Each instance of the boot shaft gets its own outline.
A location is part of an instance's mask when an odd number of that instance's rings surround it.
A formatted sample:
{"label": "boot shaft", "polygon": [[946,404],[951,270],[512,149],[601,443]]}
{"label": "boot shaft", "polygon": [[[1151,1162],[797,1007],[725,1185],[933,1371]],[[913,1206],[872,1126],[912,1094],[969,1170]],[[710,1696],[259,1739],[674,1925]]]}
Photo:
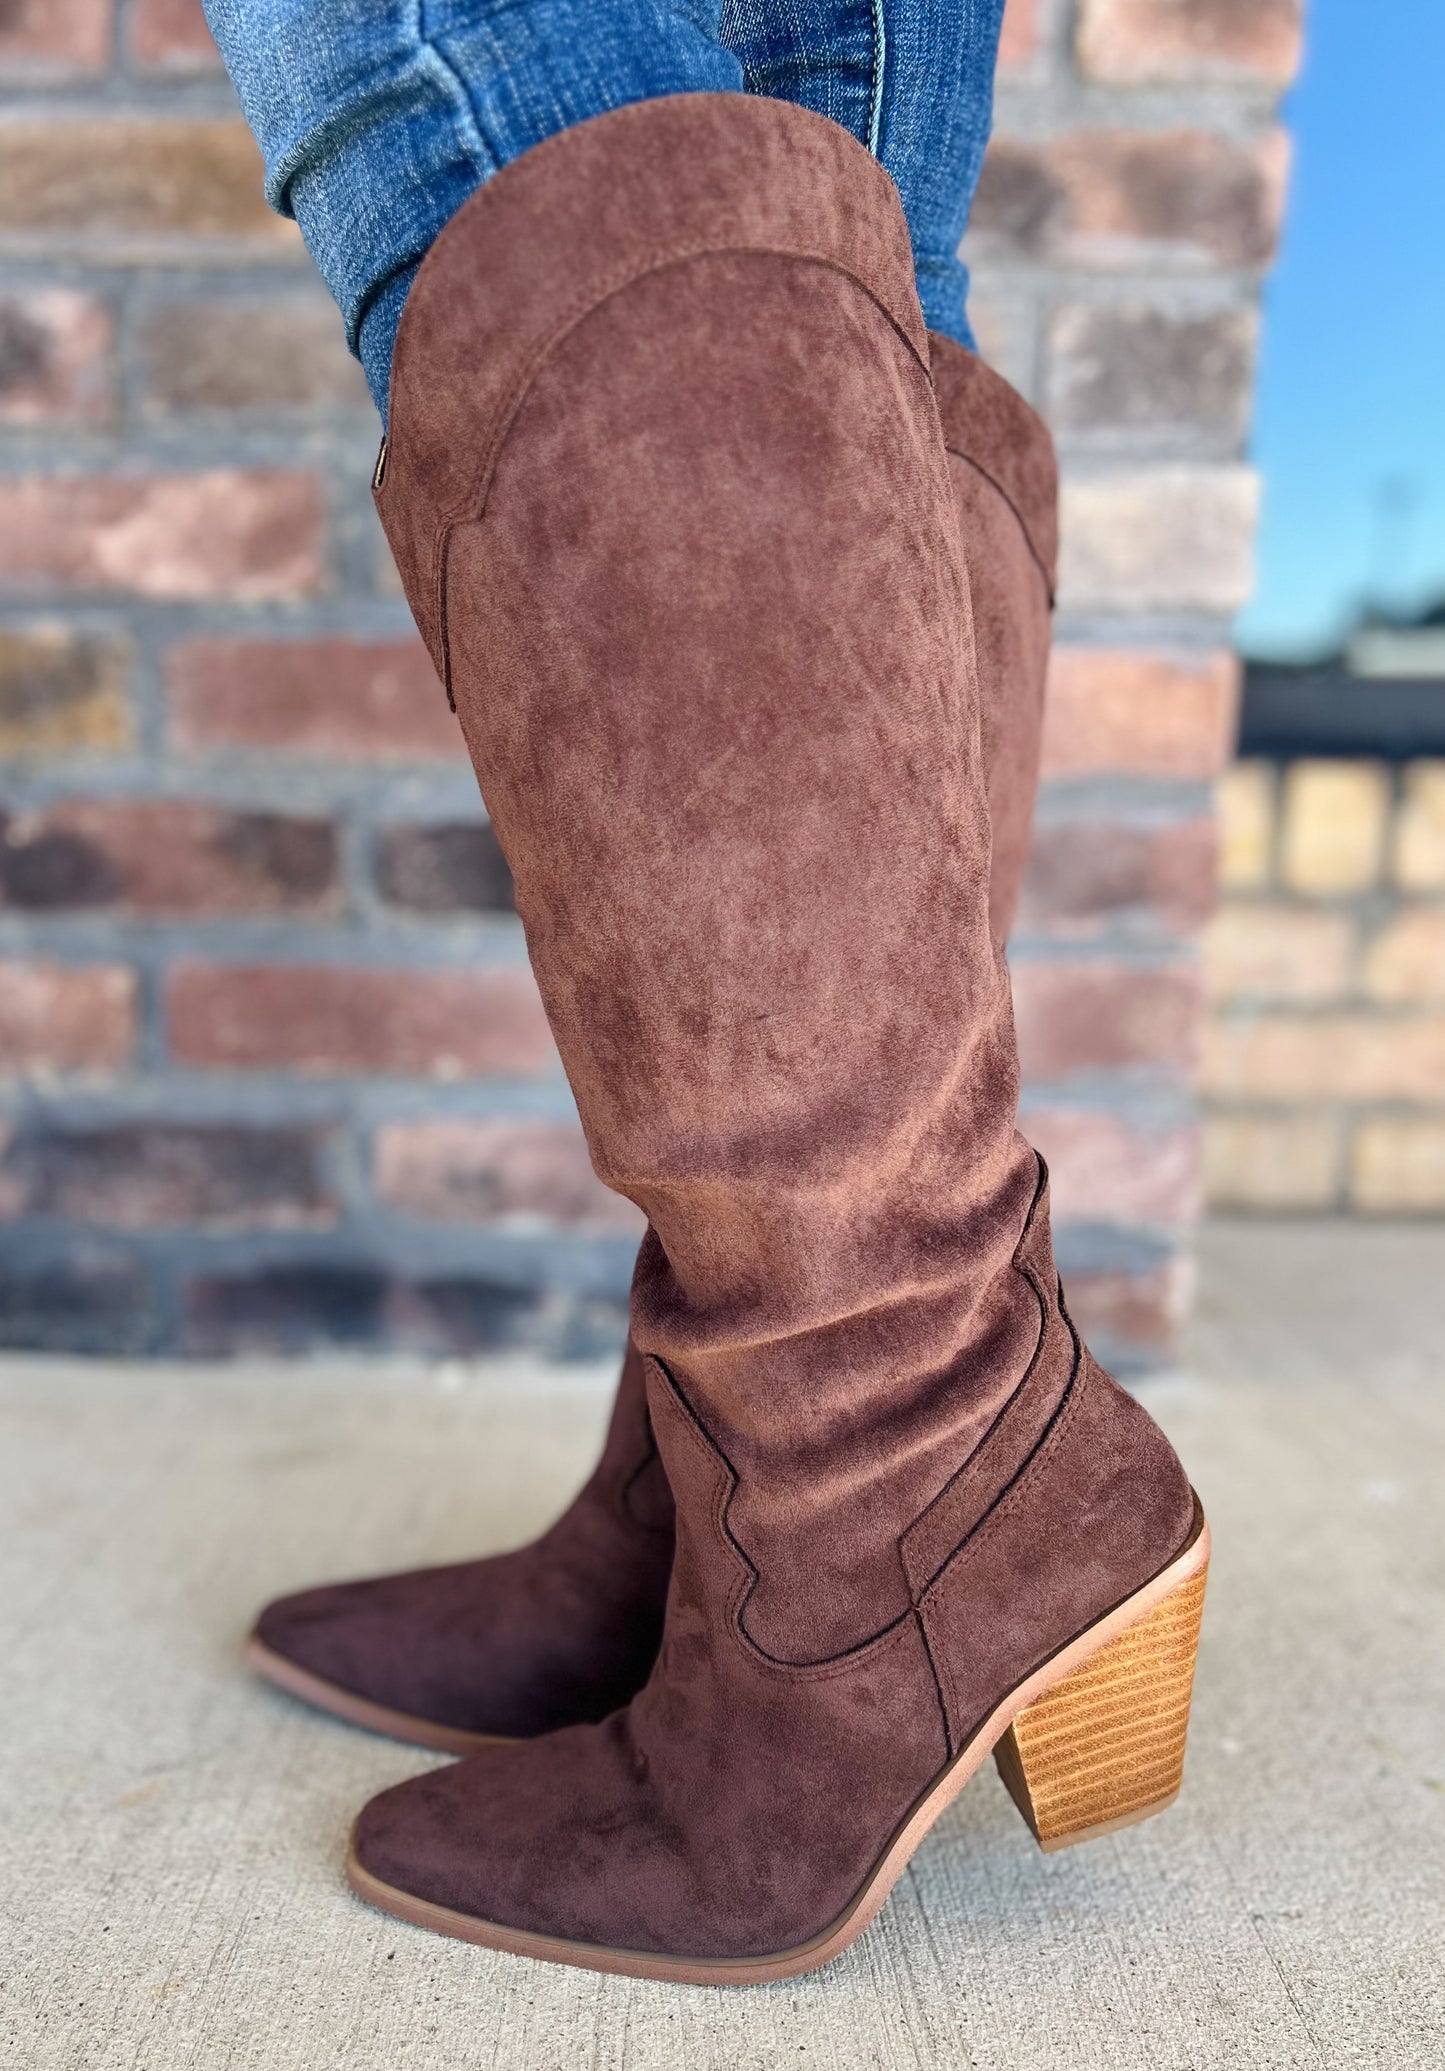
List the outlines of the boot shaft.
{"label": "boot shaft", "polygon": [[389,459],[377,499],[417,614],[452,692],[498,835],[512,865],[532,960],[599,1172],[650,1217],[634,1290],[634,1335],[700,1404],[739,1475],[738,1531],[759,1554],[753,1630],[766,1651],[794,1659],[854,1645],[907,1606],[896,1536],[968,1457],[1041,1349],[1040,1304],[1014,1262],[1038,1184],[1037,1161],[1015,1132],[1017,1069],[1006,974],[988,922],[989,832],[968,585],[901,209],[889,181],[843,130],[783,103],[692,96],[605,116],[517,162],[463,208],[422,267],[398,339]]}

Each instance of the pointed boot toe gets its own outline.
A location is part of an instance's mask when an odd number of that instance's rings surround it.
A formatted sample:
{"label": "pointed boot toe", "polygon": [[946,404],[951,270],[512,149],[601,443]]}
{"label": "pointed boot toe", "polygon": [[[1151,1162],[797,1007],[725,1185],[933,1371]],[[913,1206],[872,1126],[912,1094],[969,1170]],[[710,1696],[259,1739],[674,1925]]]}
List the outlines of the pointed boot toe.
{"label": "pointed boot toe", "polygon": [[628,1701],[645,1681],[656,1655],[673,1555],[672,1500],[649,1423],[642,1361],[629,1347],[601,1460],[588,1483],[549,1531],[526,1547],[488,1558],[313,1588],[277,1599],[261,1610],[247,1644],[246,1658],[258,1675],[333,1716],[417,1745],[460,1754],[494,1739],[524,1739],[581,1720],[598,1720]]}

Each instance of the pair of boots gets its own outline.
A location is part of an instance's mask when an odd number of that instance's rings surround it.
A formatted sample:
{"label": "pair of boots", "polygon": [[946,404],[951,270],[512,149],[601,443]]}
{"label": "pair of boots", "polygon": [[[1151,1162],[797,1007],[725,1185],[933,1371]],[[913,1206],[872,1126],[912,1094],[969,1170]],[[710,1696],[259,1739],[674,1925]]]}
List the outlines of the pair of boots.
{"label": "pair of boots", "polygon": [[1016,1131],[1017,1063],[1001,940],[1018,888],[1035,778],[1054,546],[1054,460],[1044,427],[996,375],[922,326],[903,215],[889,179],[841,128],[779,101],[693,95],[619,110],[537,148],[481,190],[445,230],[417,277],[401,327],[377,501],[416,616],[455,705],[516,889],[534,968],[599,1174],[647,1213],[622,1381],[601,1465],[571,1509],[537,1544],[498,1559],[303,1593],[263,1612],[250,1651],[261,1673],[343,1717],[467,1758],[381,1794],[357,1819],[348,1867],[354,1889],[397,1916],[493,1947],[646,1977],[749,1983],[813,1968],[861,1933],[929,1825],[990,1750],[1041,1843],[1056,1846],[1160,1810],[1178,1787],[1208,1547],[1199,1506],[1163,1434],[1091,1359],[1066,1316],[1052,1259],[1043,1166]]}

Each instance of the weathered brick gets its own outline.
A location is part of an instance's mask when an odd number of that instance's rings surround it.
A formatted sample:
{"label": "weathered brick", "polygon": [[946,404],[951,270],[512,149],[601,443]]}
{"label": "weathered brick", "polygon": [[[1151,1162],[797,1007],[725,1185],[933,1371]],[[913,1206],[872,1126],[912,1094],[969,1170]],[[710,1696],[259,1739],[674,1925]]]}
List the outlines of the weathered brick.
{"label": "weathered brick", "polygon": [[132,59],[138,66],[176,71],[219,70],[220,59],[199,0],[134,0],[130,16],[129,47]]}
{"label": "weathered brick", "polygon": [[1097,1108],[1029,1105],[1020,1122],[1024,1133],[1050,1167],[1051,1212],[1062,1221],[1181,1224],[1192,1222],[1199,1206],[1199,1134],[1194,1124],[1155,1128],[1132,1122],[1128,1117]]}
{"label": "weathered brick", "polygon": [[320,1173],[321,1138],[315,1130],[171,1125],[148,1122],[87,1129],[39,1128],[19,1132],[0,1163],[0,1215],[40,1215],[128,1228],[201,1227],[211,1230],[258,1228],[283,1229],[323,1227],[335,1222],[337,1210]]}
{"label": "weathered brick", "polygon": [[1368,996],[1388,1003],[1445,1002],[1445,908],[1417,906],[1399,910],[1369,944],[1364,963],[1365,990]]}
{"label": "weathered brick", "polygon": [[117,1357],[154,1350],[158,1327],[154,1298],[142,1263],[89,1242],[71,1240],[64,1257],[46,1264],[7,1260],[0,1267],[0,1348]]}
{"label": "weathered brick", "polygon": [[451,1079],[492,1074],[547,1075],[557,1064],[545,1018],[530,972],[517,970],[463,971],[384,970],[295,966],[236,967],[187,962],[171,971],[165,993],[172,1052],[184,1064],[224,1068],[285,1068],[304,1073],[387,1073]]}
{"label": "weathered brick", "polygon": [[1222,774],[1216,788],[1216,811],[1220,828],[1220,881],[1225,892],[1264,889],[1272,879],[1275,844],[1276,774],[1272,763],[1251,759],[1237,763]]}
{"label": "weathered brick", "polygon": [[1195,819],[1157,827],[1138,827],[1112,820],[1062,821],[1047,819],[1035,828],[1019,913],[1020,926],[1076,935],[1094,933],[1120,916],[1145,915],[1183,932],[1200,928],[1214,907],[1216,837],[1212,819]]}
{"label": "weathered brick", "polygon": [[1215,133],[1195,130],[1168,131],[1095,130],[1038,143],[998,136],[988,150],[971,217],[974,235],[1033,259],[1107,268],[1135,265],[1260,267],[1273,253],[1282,206],[1288,150],[1280,133],[1253,147],[1242,147]]}
{"label": "weathered brick", "polygon": [[1336,1116],[1318,1113],[1264,1115],[1214,1112],[1206,1114],[1204,1125],[1204,1169],[1206,1198],[1212,1208],[1286,1211],[1328,1208],[1338,1196],[1342,1133]]}
{"label": "weathered brick", "polygon": [[112,1071],[129,1059],[134,1046],[137,1014],[137,983],[133,970],[114,964],[66,967],[45,961],[0,961],[0,1072],[44,1074],[71,1071]]}
{"label": "weathered brick", "polygon": [[633,1204],[603,1185],[593,1171],[582,1132],[576,1124],[527,1119],[480,1119],[387,1123],[376,1132],[373,1179],[379,1197],[393,1207],[427,1218],[449,1220],[512,1220],[564,1227],[631,1230],[640,1236],[644,1220]]}
{"label": "weathered brick", "polygon": [[432,1356],[469,1356],[504,1349],[535,1333],[535,1322],[542,1298],[537,1290],[472,1275],[396,1284],[389,1293],[386,1316],[387,1335],[399,1348]]}
{"label": "weathered brick", "polygon": [[383,1339],[389,1280],[379,1268],[368,1265],[300,1264],[264,1267],[252,1273],[201,1275],[188,1281],[181,1292],[184,1311],[183,1349],[206,1356],[244,1352],[293,1354],[334,1346],[374,1345]]}
{"label": "weathered brick", "polygon": [[1007,0],[1001,28],[997,62],[1000,68],[1008,69],[1024,63],[1033,56],[1039,41],[1038,0]]}
{"label": "weathered brick", "polygon": [[170,915],[332,910],[338,903],[336,836],[329,821],[169,800],[79,799],[21,816],[0,811],[0,904],[34,912],[100,908]]}
{"label": "weathered brick", "polygon": [[1189,1279],[1187,1260],[1170,1259],[1145,1272],[1068,1273],[1063,1287],[1072,1318],[1093,1349],[1115,1370],[1125,1372],[1160,1363],[1174,1353],[1179,1326],[1187,1307]]}
{"label": "weathered brick", "polygon": [[40,625],[21,628],[0,626],[0,758],[11,759],[114,752],[130,744],[131,724],[125,689],[129,652],[120,642],[77,635],[65,627]]}
{"label": "weathered brick", "polygon": [[331,303],[287,298],[268,302],[223,301],[169,304],[151,313],[144,334],[147,409],[162,414],[200,411],[371,410],[370,398],[359,364],[347,349],[339,315]]}
{"label": "weathered brick", "polygon": [[65,288],[37,288],[9,292],[0,301],[0,423],[12,425],[91,424],[107,421],[114,411],[114,384],[111,354],[113,327],[109,306],[96,296]]}
{"label": "weathered brick", "polygon": [[79,477],[29,476],[10,482],[0,503],[0,583],[33,594],[38,590],[118,591],[177,601],[218,597],[257,602],[316,592],[322,581],[322,512],[320,486],[311,474],[279,470],[217,469],[189,475]]}
{"label": "weathered brick", "polygon": [[1294,77],[1301,43],[1301,0],[1081,0],[1076,33],[1076,59],[1084,77],[1112,84],[1216,82],[1259,82],[1282,87]]}
{"label": "weathered brick", "polygon": [[1369,1012],[1339,1012],[1308,1015],[1280,1011],[1214,1018],[1206,1033],[1204,1084],[1214,1099],[1288,1102],[1445,1100],[1445,1015],[1388,1016]]}
{"label": "weathered brick", "polygon": [[1021,1066],[1026,1080],[1049,1081],[1080,1073],[1138,1066],[1182,1074],[1193,1069],[1197,1057],[1200,998],[1198,974],[1190,967],[1140,967],[1105,961],[1019,961],[1013,971],[1013,993]]}
{"label": "weathered brick", "polygon": [[50,256],[58,239],[139,241],[167,245],[190,239],[243,239],[277,251],[302,252],[295,224],[274,214],[264,203],[262,161],[249,131],[241,120],[90,115],[19,117],[0,126],[0,235]]}
{"label": "weathered brick", "polygon": [[1326,1002],[1343,998],[1349,991],[1355,934],[1353,918],[1344,913],[1276,903],[1231,902],[1223,906],[1203,936],[1202,947],[1206,992],[1212,1000],[1225,1002],[1243,998],[1295,1002]]}
{"label": "weathered brick", "polygon": [[1354,1132],[1350,1165],[1350,1198],[1356,1210],[1377,1214],[1436,1214],[1445,1211],[1445,1116],[1414,1115],[1409,1117],[1382,1117],[1363,1120]]}
{"label": "weathered brick", "polygon": [[1258,496],[1257,476],[1245,466],[1173,466],[1095,479],[1065,477],[1061,487],[1060,601],[1071,609],[1143,613],[1175,610],[1232,613],[1246,601],[1253,579],[1252,543]]}
{"label": "weathered brick", "polygon": [[1183,434],[1193,438],[1239,440],[1248,426],[1257,324],[1254,308],[1234,306],[1200,313],[1180,313],[1133,301],[1067,304],[1053,311],[1047,334],[1046,412],[1060,435],[1100,435],[1112,442],[1133,435]]}
{"label": "weathered brick", "polygon": [[1380,880],[1391,800],[1390,772],[1381,764],[1363,762],[1297,760],[1284,773],[1281,800],[1280,866],[1282,882],[1291,890],[1308,895],[1334,895],[1369,890]]}
{"label": "weathered brick", "polygon": [[19,82],[103,71],[110,61],[113,0],[7,0],[0,7],[0,79]]}
{"label": "weathered brick", "polygon": [[1195,781],[1214,775],[1228,759],[1235,736],[1239,673],[1236,659],[1223,651],[1188,657],[1125,649],[1062,647],[1055,651],[1049,674],[1042,753],[1044,776],[1061,777],[1116,771],[1142,776]]}
{"label": "weathered brick", "polygon": [[1393,828],[1392,874],[1396,883],[1406,891],[1445,891],[1445,760],[1421,760],[1408,765],[1404,773],[1403,793]]}
{"label": "weathered brick", "polygon": [[511,873],[493,830],[488,823],[462,822],[429,826],[396,825],[383,830],[377,858],[377,884],[383,897],[396,904],[423,912],[514,911],[514,888]]}
{"label": "weathered brick", "polygon": [[388,1346],[432,1354],[491,1352],[519,1341],[539,1307],[536,1290],[479,1277],[400,1283],[372,1264],[345,1265],[272,1265],[252,1274],[209,1274],[190,1280],[184,1289],[184,1349],[202,1354],[311,1352],[333,1346]]}
{"label": "weathered brick", "polygon": [[465,759],[465,744],[426,650],[418,638],[389,642],[204,639],[179,643],[167,655],[165,672],[172,734],[178,748],[191,752],[231,749],[284,753],[346,761]]}
{"label": "weathered brick", "polygon": [[184,1289],[184,1347],[197,1354],[291,1354],[337,1346],[386,1344],[431,1354],[474,1354],[515,1344],[539,1308],[537,1291],[473,1276],[408,1284],[394,1280],[377,1267],[361,1262],[351,1265],[281,1265],[248,1274],[198,1276]]}

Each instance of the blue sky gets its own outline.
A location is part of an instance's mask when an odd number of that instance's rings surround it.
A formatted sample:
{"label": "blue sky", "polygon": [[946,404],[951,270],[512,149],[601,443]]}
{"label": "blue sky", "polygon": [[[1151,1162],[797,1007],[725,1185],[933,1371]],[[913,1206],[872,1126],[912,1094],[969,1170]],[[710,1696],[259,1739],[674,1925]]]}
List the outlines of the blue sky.
{"label": "blue sky", "polygon": [[1372,592],[1395,606],[1445,593],[1445,0],[1306,0],[1306,58],[1284,113],[1295,142],[1291,192],[1279,263],[1268,286],[1252,455],[1265,481],[1256,591],[1237,628],[1246,652],[1288,653],[1328,647],[1332,636]]}

